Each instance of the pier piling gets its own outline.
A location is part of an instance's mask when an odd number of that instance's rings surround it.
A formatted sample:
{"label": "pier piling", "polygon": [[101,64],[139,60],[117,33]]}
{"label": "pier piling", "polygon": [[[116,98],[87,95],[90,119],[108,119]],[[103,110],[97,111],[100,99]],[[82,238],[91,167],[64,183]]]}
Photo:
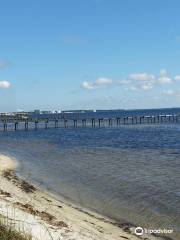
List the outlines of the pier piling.
{"label": "pier piling", "polygon": [[118,126],[122,124],[126,125],[143,124],[151,124],[178,123],[180,118],[180,114],[169,114],[161,115],[163,114],[159,115],[144,115],[136,116],[138,115],[132,116],[115,117],[101,118],[82,118],[84,119],[78,118],[71,118],[67,119],[63,118],[55,118],[57,117],[51,118],[28,118],[6,117],[1,117],[0,120],[0,131],[4,131],[15,130],[13,131],[22,130],[35,129],[42,128],[42,124],[45,124],[44,128],[47,129],[48,127],[53,128],[65,127],[63,128],[72,127],[95,127],[97,123],[98,128],[99,127],[104,127],[102,126],[110,127],[114,125],[114,126]]}
{"label": "pier piling", "polygon": [[93,118],[91,119],[92,125],[92,127],[95,127],[95,119]]}
{"label": "pier piling", "polygon": [[35,120],[35,130],[39,129],[38,128],[38,120]]}
{"label": "pier piling", "polygon": [[14,127],[15,132],[18,128],[18,122],[15,122]]}
{"label": "pier piling", "polygon": [[117,118],[116,119],[117,126],[120,125],[120,118],[119,117]]}
{"label": "pier piling", "polygon": [[86,119],[82,119],[82,126],[85,127],[86,127]]}
{"label": "pier piling", "polygon": [[55,128],[58,128],[58,121],[59,120],[55,119]]}
{"label": "pier piling", "polygon": [[26,121],[25,124],[25,130],[28,130],[28,121]]}
{"label": "pier piling", "polygon": [[77,119],[73,119],[73,126],[76,127],[77,127]]}
{"label": "pier piling", "polygon": [[66,119],[64,119],[64,127],[67,128],[68,126],[68,120]]}
{"label": "pier piling", "polygon": [[109,118],[109,126],[112,126],[112,118]]}
{"label": "pier piling", "polygon": [[3,125],[3,130],[6,131],[7,131],[7,123],[5,121]]}

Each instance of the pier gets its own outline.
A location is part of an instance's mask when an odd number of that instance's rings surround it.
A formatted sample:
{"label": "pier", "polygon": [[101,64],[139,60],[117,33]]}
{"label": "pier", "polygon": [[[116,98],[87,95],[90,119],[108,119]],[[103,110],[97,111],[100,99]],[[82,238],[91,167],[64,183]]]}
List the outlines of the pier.
{"label": "pier", "polygon": [[164,115],[142,116],[125,116],[110,118],[68,118],[53,116],[53,113],[51,117],[45,118],[38,117],[38,118],[21,117],[5,116],[0,116],[0,131],[5,131],[3,132],[10,131],[24,130],[26,131],[30,129],[39,130],[37,129],[60,128],[76,128],[80,127],[83,128],[87,127],[91,128],[100,127],[118,127],[124,125],[128,125],[157,124],[180,123],[180,115]]}

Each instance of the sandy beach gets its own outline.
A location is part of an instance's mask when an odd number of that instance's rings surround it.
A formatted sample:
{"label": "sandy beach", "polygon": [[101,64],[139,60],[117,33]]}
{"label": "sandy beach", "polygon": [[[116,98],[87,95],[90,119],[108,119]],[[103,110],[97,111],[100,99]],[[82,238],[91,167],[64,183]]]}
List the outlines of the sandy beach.
{"label": "sandy beach", "polygon": [[136,236],[134,233],[135,227],[130,224],[118,224],[95,213],[87,210],[83,210],[68,203],[59,200],[43,191],[38,189],[29,183],[17,176],[14,171],[17,165],[17,161],[8,156],[0,155],[0,214],[4,216],[1,221],[5,221],[14,226],[16,229],[21,230],[31,235],[33,239],[42,240],[85,240],[121,240],[128,239],[132,240],[143,239],[162,239],[161,237],[157,237],[150,235]]}

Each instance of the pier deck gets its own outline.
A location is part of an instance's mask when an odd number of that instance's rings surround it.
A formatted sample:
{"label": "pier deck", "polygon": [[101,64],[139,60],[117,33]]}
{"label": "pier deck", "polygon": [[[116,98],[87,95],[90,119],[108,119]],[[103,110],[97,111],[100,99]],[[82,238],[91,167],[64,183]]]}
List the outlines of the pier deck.
{"label": "pier deck", "polygon": [[24,130],[33,129],[38,130],[36,129],[61,128],[66,128],[71,127],[75,128],[80,127],[117,127],[122,125],[126,125],[149,124],[155,124],[172,123],[176,123],[180,122],[180,115],[156,115],[152,116],[128,116],[112,118],[75,118],[77,119],[71,118],[67,118],[61,117],[57,118],[52,116],[48,118],[40,118],[42,117],[35,118],[23,117],[1,116],[0,119],[0,131]]}

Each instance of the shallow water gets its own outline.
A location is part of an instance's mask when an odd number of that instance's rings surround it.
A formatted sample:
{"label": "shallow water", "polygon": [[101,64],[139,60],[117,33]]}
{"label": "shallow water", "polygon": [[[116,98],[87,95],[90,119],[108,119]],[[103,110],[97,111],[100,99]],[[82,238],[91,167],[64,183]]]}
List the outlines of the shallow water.
{"label": "shallow water", "polygon": [[22,131],[1,133],[0,138],[0,151],[13,156],[19,160],[20,164],[17,171],[20,175],[29,179],[40,186],[60,196],[62,196],[84,207],[89,208],[119,221],[125,221],[134,223],[147,228],[173,228],[176,233],[169,237],[180,239],[180,126],[177,124],[172,125],[151,125],[123,126],[116,128],[93,128],[65,129],[55,129],[32,131],[26,132]]}

